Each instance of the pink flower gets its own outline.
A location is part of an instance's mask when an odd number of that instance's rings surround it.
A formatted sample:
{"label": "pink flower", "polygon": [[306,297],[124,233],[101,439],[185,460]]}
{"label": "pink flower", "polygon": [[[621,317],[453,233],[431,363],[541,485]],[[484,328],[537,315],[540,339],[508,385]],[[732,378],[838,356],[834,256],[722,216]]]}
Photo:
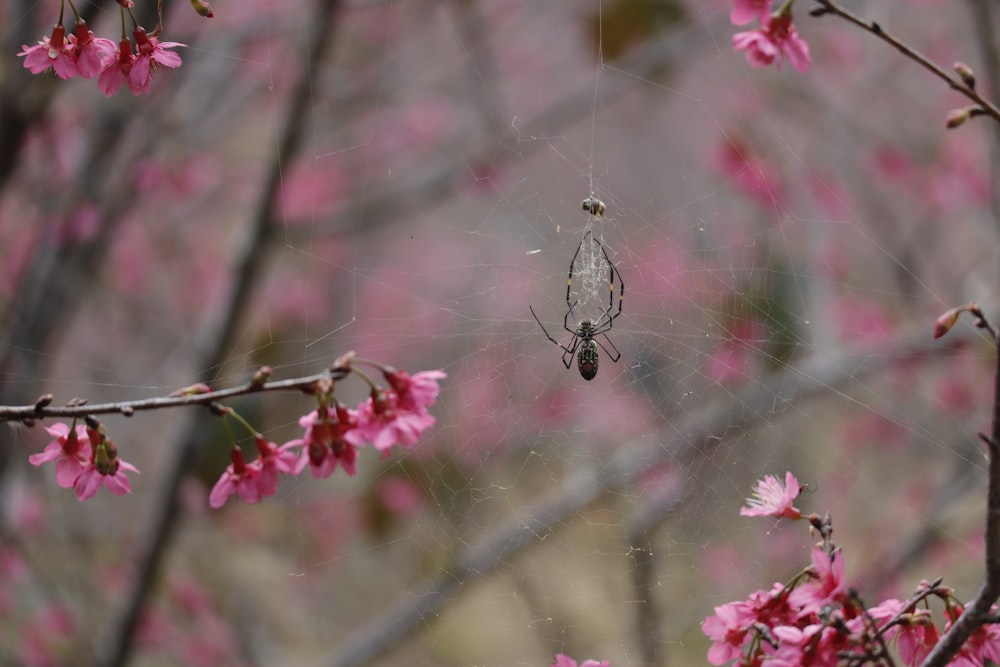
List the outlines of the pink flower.
{"label": "pink flower", "polygon": [[71,35],[69,39],[73,46],[73,57],[77,70],[81,77],[89,79],[100,74],[105,64],[114,58],[116,47],[114,41],[104,38],[97,38],[88,28],[86,22],[81,19],[77,23],[75,29],[75,35]]}
{"label": "pink flower", "polygon": [[713,643],[708,652],[707,659],[712,665],[722,665],[740,656],[749,631],[756,620],[756,616],[749,605],[744,602],[731,602],[715,608],[715,615],[706,617],[701,624],[701,630]]}
{"label": "pink flower", "polygon": [[810,63],[809,45],[797,35],[796,28],[792,25],[790,12],[781,15],[768,17],[759,29],[738,33],[733,36],[732,41],[734,49],[746,52],[746,60],[752,67],[764,67],[773,63],[780,69],[782,54],[787,58],[795,69],[801,72],[807,71]]}
{"label": "pink flower", "polygon": [[[578,667],[578,664],[574,659],[562,654],[557,654],[551,667]],[[599,661],[588,659],[583,662],[579,667],[610,667],[610,661]]]}
{"label": "pink flower", "polygon": [[758,482],[752,497],[747,499],[747,506],[740,509],[740,516],[772,516],[779,518],[797,519],[801,517],[801,511],[793,506],[793,502],[800,492],[800,485],[794,475],[789,470],[786,474],[784,486],[775,476],[767,475]]}
{"label": "pink flower", "polygon": [[789,604],[799,608],[799,618],[819,611],[825,606],[839,606],[845,601],[847,589],[844,580],[844,564],[841,551],[837,549],[831,558],[821,547],[814,547],[812,555],[813,568],[811,573],[812,579],[797,587],[789,596]]}
{"label": "pink flower", "polygon": [[[1000,629],[994,624],[986,624],[976,629],[949,664],[961,667],[978,667],[988,662],[992,664],[1000,661]],[[956,605],[945,612],[956,620],[964,613],[964,608],[960,605]],[[954,623],[950,620],[945,627],[946,632]],[[997,610],[995,604],[990,611],[995,614]]]}
{"label": "pink flower", "polygon": [[245,461],[242,452],[238,447],[233,447],[230,451],[231,464],[228,466],[214,486],[209,497],[210,506],[214,509],[221,508],[232,494],[237,493],[243,501],[249,504],[260,502],[261,494],[258,482],[262,467],[261,460],[258,459],[248,465]]}
{"label": "pink flower", "polygon": [[822,636],[825,627],[820,624],[810,624],[803,628],[787,625],[775,627],[771,629],[772,634],[779,643],[779,648],[767,661],[768,667],[800,667],[807,664],[838,665],[835,654],[820,650],[822,643],[818,641],[818,636]]}
{"label": "pink flower", "polygon": [[898,647],[900,656],[906,664],[915,665],[921,664],[938,643],[940,638],[936,627],[930,617],[930,612],[926,610],[919,610],[925,620],[902,628],[898,636]]}
{"label": "pink flower", "polygon": [[439,393],[438,380],[447,377],[445,372],[438,370],[417,372],[413,377],[404,371],[388,371],[383,374],[398,398],[398,405],[401,410],[419,412],[433,404]]}
{"label": "pink flower", "polygon": [[258,486],[262,497],[273,495],[277,491],[278,477],[279,473],[298,475],[306,465],[306,459],[294,450],[298,447],[299,443],[292,442],[279,446],[275,443],[269,442],[260,434],[255,434],[255,441],[259,454],[261,466],[261,471],[258,480]]}
{"label": "pink flower", "polygon": [[78,497],[81,502],[94,496],[102,484],[116,495],[122,496],[131,493],[131,485],[124,471],[140,473],[136,467],[118,458],[115,445],[101,433],[94,429],[86,429],[92,444],[96,440],[100,443],[93,448],[90,461],[76,479],[73,485]]}
{"label": "pink flower", "polygon": [[770,627],[775,627],[779,625],[792,625],[798,618],[798,612],[789,605],[789,592],[782,583],[775,582],[770,591],[758,590],[749,596],[747,602],[750,606],[755,616],[757,622],[762,623]]}
{"label": "pink flower", "polygon": [[128,74],[130,87],[135,94],[148,91],[153,72],[160,67],[175,68],[182,64],[181,56],[165,49],[186,45],[181,43],[173,42],[161,42],[155,37],[149,37],[143,28],[137,28],[133,33],[136,43],[136,57]]}
{"label": "pink flower", "polygon": [[365,402],[359,405],[357,413],[358,423],[357,429],[348,434],[348,440],[356,444],[360,442],[370,442],[378,450],[384,452],[397,444],[407,447],[415,445],[423,431],[435,423],[436,419],[422,408],[417,411],[407,411],[400,406],[398,397],[393,390],[376,392]]}
{"label": "pink flower", "polygon": [[312,476],[318,479],[328,478],[340,465],[350,477],[356,475],[356,444],[351,436],[358,423],[356,413],[338,404],[336,408],[336,416],[330,414],[329,409],[324,406],[299,419],[299,424],[306,429],[303,439],[289,441],[284,447],[305,446],[298,470],[308,462]]}
{"label": "pink flower", "polygon": [[[937,629],[932,620],[930,610],[913,608],[900,617],[904,622],[894,625],[885,631],[884,638],[888,641],[897,641],[899,654],[905,665],[920,665],[939,640]],[[869,609],[868,613],[876,622],[884,624],[903,611],[905,603],[896,599],[888,599]]]}
{"label": "pink flower", "polygon": [[770,10],[770,0],[734,0],[730,15],[730,20],[733,25],[744,25],[758,18],[762,21],[766,20],[766,17]]}
{"label": "pink flower", "polygon": [[128,83],[134,95],[139,95],[142,91],[133,87],[129,75],[136,57],[132,52],[131,43],[128,39],[122,39],[119,43],[119,48],[117,54],[106,62],[99,78],[98,86],[102,93],[110,97],[117,93],[123,84]]}
{"label": "pink flower", "polygon": [[16,55],[25,57],[24,66],[35,75],[52,68],[61,79],[70,79],[78,73],[73,56],[73,45],[66,37],[65,28],[61,25],[55,25],[50,37],[41,39],[35,46],[22,45],[23,50]]}
{"label": "pink flower", "polygon": [[76,479],[90,462],[91,458],[91,447],[86,428],[82,425],[78,425],[72,432],[67,424],[60,422],[44,428],[48,433],[57,438],[46,446],[42,453],[36,454],[29,457],[29,462],[37,467],[44,463],[56,460],[56,469],[57,483],[63,488],[69,488],[73,486]]}

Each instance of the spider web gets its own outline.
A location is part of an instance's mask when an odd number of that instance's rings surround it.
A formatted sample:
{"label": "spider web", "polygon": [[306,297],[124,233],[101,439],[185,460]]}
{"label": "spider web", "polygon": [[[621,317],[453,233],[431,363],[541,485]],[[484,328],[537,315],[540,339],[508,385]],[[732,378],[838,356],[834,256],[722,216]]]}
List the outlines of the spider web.
{"label": "spider web", "polygon": [[[183,497],[192,509],[178,526],[153,608],[166,625],[196,638],[183,591],[197,590],[212,629],[240,648],[214,664],[549,665],[557,652],[624,665],[703,663],[708,644],[698,626],[713,607],[792,576],[807,563],[812,539],[797,526],[739,519],[738,510],[757,477],[792,470],[814,491],[798,503],[805,511],[832,512],[851,577],[867,601],[906,596],[918,580],[942,575],[966,597],[977,583],[982,466],[974,435],[987,424],[992,350],[967,331],[942,344],[929,341],[933,317],[959,302],[992,303],[995,231],[984,127],[941,135],[942,118],[956,101],[884,46],[831,21],[796,16],[816,60],[810,73],[752,69],[732,50],[725,2],[482,3],[348,3],[335,15],[333,44],[315,56],[311,17],[299,2],[245,6],[206,28],[179,14],[167,25],[192,32],[184,66],[156,109],[131,107],[174,140],[146,131],[118,139],[118,160],[144,169],[122,218],[88,308],[75,313],[58,345],[27,344],[27,360],[4,380],[30,403],[41,390],[102,401],[160,394],[197,381],[233,386],[267,363],[279,378],[315,372],[348,350],[411,372],[439,367],[447,371],[433,431],[415,448],[386,459],[364,451],[356,477],[290,480],[263,504],[202,513],[206,491],[226,462],[224,434],[206,420],[201,461]],[[38,591],[79,610],[95,600],[93,588],[53,594],[117,559],[155,504],[159,473],[184,430],[175,414],[107,421],[123,456],[144,470],[128,503],[109,495],[82,505],[26,464],[11,468],[7,499],[32,489],[58,517],[17,541],[29,556],[74,539],[84,545],[71,563],[41,557]],[[281,198],[272,205],[275,232],[223,364],[199,366],[198,337],[234,279],[226,270],[260,201],[259,183],[276,163]],[[529,304],[555,339],[568,346],[566,278],[577,247],[570,299],[576,320],[598,320],[608,307],[609,269],[602,245],[625,285],[622,312],[607,333],[622,356],[616,364],[602,350],[598,377],[586,383],[533,321]],[[892,4],[873,17],[946,61],[963,58],[969,18],[935,4]],[[266,436],[281,443],[300,434],[296,419],[314,407],[307,396],[268,397],[234,404]],[[13,239],[44,209],[21,191],[0,201],[0,228]],[[308,71],[301,148],[286,154],[281,139],[303,63]],[[18,178],[40,189],[42,167],[58,153],[49,135],[38,134]],[[44,434],[15,432],[3,444],[24,457],[44,444]],[[605,216],[588,215],[579,202],[590,195],[606,204]],[[360,401],[367,387],[345,382],[337,397]],[[170,655],[168,648],[145,643],[141,655]]]}

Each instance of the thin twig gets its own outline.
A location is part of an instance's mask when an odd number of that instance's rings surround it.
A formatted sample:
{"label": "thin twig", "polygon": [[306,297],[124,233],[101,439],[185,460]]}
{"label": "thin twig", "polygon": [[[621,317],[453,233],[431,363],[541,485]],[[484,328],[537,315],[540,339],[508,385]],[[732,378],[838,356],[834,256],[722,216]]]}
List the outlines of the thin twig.
{"label": "thin twig", "polygon": [[844,9],[831,0],[815,0],[823,9],[813,10],[812,15],[819,16],[828,14],[837,16],[857,26],[881,39],[892,46],[902,54],[919,64],[942,80],[951,88],[979,105],[985,114],[1000,122],[1000,110],[992,103],[984,98],[972,87],[966,85],[958,75],[950,74],[917,51],[887,32],[876,22],[867,20]]}
{"label": "thin twig", "polygon": [[985,580],[973,600],[967,604],[964,611],[935,646],[924,661],[921,667],[945,667],[958,652],[973,633],[988,621],[993,605],[1000,596],[1000,449],[997,445],[1000,440],[1000,339],[994,338],[998,353],[998,366],[995,379],[992,429],[990,437],[986,439],[989,449],[989,461],[987,507],[985,534]]}
{"label": "thin twig", "polygon": [[5,422],[35,420],[51,417],[72,418],[82,418],[88,415],[111,414],[120,414],[131,416],[134,412],[188,406],[205,405],[222,400],[253,393],[272,391],[307,390],[317,382],[326,379],[338,380],[346,376],[346,371],[333,372],[325,371],[321,373],[303,377],[257,384],[252,382],[236,387],[202,393],[178,395],[90,405],[80,404],[53,407],[49,406],[39,408],[35,405],[19,406],[0,406],[0,423]]}
{"label": "thin twig", "polygon": [[968,307],[969,312],[975,317],[974,325],[978,328],[987,330],[990,334],[994,341],[1000,342],[1000,333],[992,324],[980,306],[973,301]]}
{"label": "thin twig", "polygon": [[[994,95],[1000,94],[1000,54],[997,49],[994,16],[996,12],[995,3],[978,0],[967,0],[967,5],[972,16],[972,25],[976,38],[980,60],[982,65],[979,85]],[[990,173],[986,178],[986,182],[996,182],[997,175],[1000,171],[1000,127],[994,126],[991,132]],[[1000,220],[1000,192],[995,188],[990,188],[990,201],[994,220]]]}

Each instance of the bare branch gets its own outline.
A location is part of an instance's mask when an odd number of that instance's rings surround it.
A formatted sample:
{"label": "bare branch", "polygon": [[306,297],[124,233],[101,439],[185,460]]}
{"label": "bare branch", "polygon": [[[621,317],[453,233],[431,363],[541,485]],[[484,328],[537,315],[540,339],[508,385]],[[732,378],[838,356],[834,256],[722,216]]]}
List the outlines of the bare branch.
{"label": "bare branch", "polygon": [[902,54],[920,65],[942,80],[951,88],[977,104],[981,107],[983,114],[988,115],[1000,123],[1000,110],[991,102],[982,97],[974,88],[968,85],[958,76],[949,73],[931,61],[925,56],[884,30],[880,24],[863,18],[841,7],[832,0],[814,0],[822,7],[811,12],[814,16],[835,15],[863,29],[889,44]]}

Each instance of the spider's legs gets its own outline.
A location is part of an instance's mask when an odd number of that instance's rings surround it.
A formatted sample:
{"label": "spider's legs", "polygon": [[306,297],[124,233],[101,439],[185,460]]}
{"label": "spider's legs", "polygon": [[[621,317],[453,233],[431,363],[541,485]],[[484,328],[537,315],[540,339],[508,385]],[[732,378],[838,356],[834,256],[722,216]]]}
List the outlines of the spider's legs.
{"label": "spider's legs", "polygon": [[621,353],[613,343],[606,333],[601,333],[610,347],[614,350],[614,354],[597,338],[592,338],[608,356],[609,360],[617,364],[621,357]]}
{"label": "spider's legs", "polygon": [[568,326],[568,319],[571,314],[574,318],[574,322],[578,324],[577,319],[575,315],[574,309],[577,302],[573,302],[569,307],[566,314],[564,316],[564,329],[577,336],[578,329],[573,329]]}
{"label": "spider's legs", "polygon": [[573,344],[569,347],[563,346],[549,334],[533,310],[533,309],[529,304],[529,309],[536,321],[542,329],[548,339],[565,351],[564,352],[562,361],[568,370],[570,368],[572,361],[572,356],[575,352],[578,344],[578,339],[574,338]]}
{"label": "spider's legs", "polygon": [[[608,255],[606,250],[599,240],[594,240],[600,245],[604,257],[609,266],[609,306],[602,312],[601,316],[594,324],[591,335],[595,341],[607,355],[612,362],[618,362],[621,357],[621,353],[607,334],[613,327],[613,321],[621,314],[623,306],[624,284],[620,274]],[[620,287],[619,291],[618,310],[612,315],[614,308],[615,282],[616,274]],[[607,347],[597,336],[602,336],[607,345]]]}
{"label": "spider's legs", "polygon": [[562,357],[562,362],[567,370],[571,367],[577,350],[582,338],[575,334],[570,347],[566,348]]}
{"label": "spider's legs", "polygon": [[[601,249],[609,268],[609,307],[603,312],[601,317],[597,320],[596,327],[599,328],[607,324],[610,330],[610,323],[621,314],[623,306],[624,284],[620,273],[610,259],[604,246],[600,241],[595,238],[595,242],[597,242]],[[620,287],[618,306],[617,312],[613,315],[610,314],[614,307],[615,281],[616,274]]]}

